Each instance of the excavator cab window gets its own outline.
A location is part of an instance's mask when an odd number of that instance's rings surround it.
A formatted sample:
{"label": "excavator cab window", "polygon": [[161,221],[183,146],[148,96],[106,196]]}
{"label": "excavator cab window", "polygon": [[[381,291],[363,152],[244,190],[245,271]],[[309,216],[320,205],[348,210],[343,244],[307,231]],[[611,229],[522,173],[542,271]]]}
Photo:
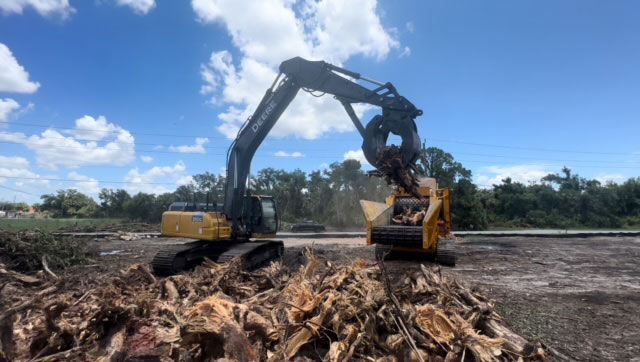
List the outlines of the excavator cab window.
{"label": "excavator cab window", "polygon": [[275,203],[271,197],[259,196],[250,196],[245,198],[244,220],[252,233],[272,234],[277,232],[277,215]]}

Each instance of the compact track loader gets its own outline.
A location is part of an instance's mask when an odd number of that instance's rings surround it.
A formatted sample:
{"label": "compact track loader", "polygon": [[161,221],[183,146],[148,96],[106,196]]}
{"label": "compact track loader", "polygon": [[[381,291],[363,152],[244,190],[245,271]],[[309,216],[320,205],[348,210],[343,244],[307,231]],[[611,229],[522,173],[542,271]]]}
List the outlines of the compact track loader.
{"label": "compact track loader", "polygon": [[454,266],[456,261],[454,236],[451,231],[450,201],[448,188],[438,189],[436,180],[432,178],[421,178],[419,182],[419,189],[422,199],[413,196],[401,190],[397,190],[387,198],[385,203],[362,200],[360,202],[365,218],[367,230],[367,245],[376,244],[376,254],[380,256],[388,255],[434,256],[437,262],[444,265]]}

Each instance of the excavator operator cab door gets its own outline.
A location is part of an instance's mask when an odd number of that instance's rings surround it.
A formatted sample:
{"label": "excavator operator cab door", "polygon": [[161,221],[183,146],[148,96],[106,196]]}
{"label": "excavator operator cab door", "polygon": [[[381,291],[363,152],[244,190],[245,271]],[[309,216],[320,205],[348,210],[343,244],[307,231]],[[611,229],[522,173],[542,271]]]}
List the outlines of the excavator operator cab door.
{"label": "excavator operator cab door", "polygon": [[272,197],[264,196],[253,195],[245,197],[244,220],[249,232],[255,237],[260,237],[260,235],[272,235],[276,233],[278,224],[277,219],[277,212],[275,202]]}

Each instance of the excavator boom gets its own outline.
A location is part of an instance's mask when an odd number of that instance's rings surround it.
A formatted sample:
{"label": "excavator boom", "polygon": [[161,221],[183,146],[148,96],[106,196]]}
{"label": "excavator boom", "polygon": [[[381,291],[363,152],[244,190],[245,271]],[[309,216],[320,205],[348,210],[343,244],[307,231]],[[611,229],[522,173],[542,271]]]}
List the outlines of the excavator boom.
{"label": "excavator boom", "polygon": [[[417,159],[421,145],[414,119],[423,112],[399,94],[391,83],[382,83],[363,77],[359,74],[322,61],[310,61],[296,57],[280,63],[280,72],[273,85],[268,89],[254,113],[239,131],[237,137],[229,149],[227,163],[227,180],[223,210],[228,219],[232,222],[235,235],[246,234],[249,230],[242,230],[242,213],[243,203],[237,201],[243,199],[246,191],[246,182],[253,157],[257,149],[300,90],[330,94],[342,104],[353,123],[363,138],[363,152],[369,163],[376,166],[378,153],[386,144],[389,132],[402,137],[402,158],[404,166],[413,165]],[[382,108],[382,115],[377,115],[364,127],[352,107],[352,103],[367,103]],[[346,77],[363,80],[378,86],[373,89],[369,89]]]}
{"label": "excavator boom", "polygon": [[[280,66],[280,73],[264,96],[254,113],[240,129],[227,154],[227,172],[224,203],[221,212],[204,210],[182,211],[168,211],[163,214],[162,225],[162,235],[187,237],[200,240],[185,244],[173,245],[160,250],[152,262],[155,271],[162,274],[172,274],[197,263],[205,257],[222,263],[233,257],[242,256],[248,269],[282,254],[283,246],[281,241],[246,242],[250,237],[258,238],[271,237],[277,232],[277,215],[274,200],[268,196],[247,195],[246,182],[255,152],[300,90],[330,94],[341,103],[363,139],[363,152],[370,164],[377,166],[378,153],[386,144],[389,132],[402,137],[401,154],[403,166],[410,168],[414,166],[421,146],[414,119],[423,113],[404,97],[400,96],[392,84],[378,82],[364,77],[359,74],[322,61],[310,61],[297,57],[283,62]],[[353,108],[352,103],[364,103],[380,107],[383,113],[374,117],[366,126],[362,125]],[[370,89],[356,82],[360,80],[376,85],[374,89]]]}

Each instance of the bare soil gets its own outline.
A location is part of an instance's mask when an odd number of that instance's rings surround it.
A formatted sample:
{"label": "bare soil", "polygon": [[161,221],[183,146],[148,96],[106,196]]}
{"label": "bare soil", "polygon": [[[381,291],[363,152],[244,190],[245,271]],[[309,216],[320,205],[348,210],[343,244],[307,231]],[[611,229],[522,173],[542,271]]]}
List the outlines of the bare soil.
{"label": "bare soil", "polygon": [[[540,339],[558,353],[554,359],[588,361],[640,361],[640,237],[546,238],[517,237],[493,238],[477,237],[461,240],[458,244],[458,265],[454,268],[443,268],[444,273],[452,273],[494,299],[498,310],[517,333],[531,340]],[[126,241],[98,239],[92,242],[104,254],[94,267],[81,268],[87,275],[118,270],[133,263],[149,262],[161,244],[184,243],[187,239],[167,238]],[[292,268],[303,262],[302,250],[306,246],[313,246],[317,255],[338,262],[345,262],[357,258],[374,259],[373,250],[360,238],[341,239],[284,239],[286,250],[283,261]],[[389,272],[398,276],[411,268],[418,268],[423,261],[392,260],[387,262]]]}

